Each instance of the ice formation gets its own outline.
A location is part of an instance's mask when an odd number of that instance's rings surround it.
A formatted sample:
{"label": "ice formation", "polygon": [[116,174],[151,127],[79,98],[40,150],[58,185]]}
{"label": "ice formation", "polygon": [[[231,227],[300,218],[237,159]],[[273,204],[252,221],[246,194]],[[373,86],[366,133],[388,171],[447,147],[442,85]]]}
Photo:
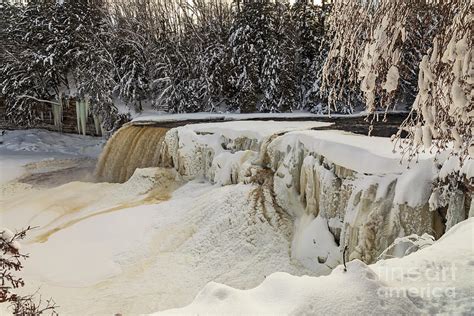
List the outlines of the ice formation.
{"label": "ice formation", "polygon": [[58,103],[60,104],[52,104],[52,110],[54,126],[59,130],[61,130],[62,126],[63,107],[62,103]]}
{"label": "ice formation", "polygon": [[[102,161],[112,161],[111,166],[99,166],[98,170],[108,170],[100,172],[105,178],[123,181],[140,165],[133,160],[147,156],[146,161],[174,167],[184,179],[206,179],[212,183],[223,185],[242,183],[271,183],[268,199],[293,218],[294,227],[293,231],[292,256],[308,268],[323,274],[327,273],[341,261],[343,248],[347,247],[349,260],[359,259],[367,263],[375,262],[379,255],[398,238],[414,234],[421,235],[428,233],[438,238],[447,229],[466,218],[463,210],[470,205],[471,195],[450,199],[447,208],[447,227],[443,223],[443,217],[437,212],[430,211],[431,184],[436,175],[432,156],[428,156],[409,170],[392,154],[370,149],[387,140],[371,138],[370,142],[364,141],[362,136],[340,135],[336,132],[314,131],[300,131],[296,128],[288,128],[288,122],[266,122],[258,122],[258,129],[252,128],[245,122],[229,122],[214,124],[197,124],[174,128],[168,131],[150,126],[127,126],[116,134],[104,151]],[[429,128],[420,128],[420,142],[428,143]],[[312,246],[305,244],[309,239],[313,242]],[[303,130],[311,126],[299,126]]]}
{"label": "ice formation", "polygon": [[88,100],[78,100],[76,103],[76,114],[78,133],[81,134],[86,135],[86,128],[87,120],[89,113],[89,105],[90,105]]}

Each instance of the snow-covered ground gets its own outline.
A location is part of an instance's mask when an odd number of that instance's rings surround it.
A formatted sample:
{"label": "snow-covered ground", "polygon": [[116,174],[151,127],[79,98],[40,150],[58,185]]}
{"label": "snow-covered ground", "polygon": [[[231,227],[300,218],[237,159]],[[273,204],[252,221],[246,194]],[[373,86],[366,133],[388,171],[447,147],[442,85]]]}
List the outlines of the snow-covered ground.
{"label": "snow-covered ground", "polygon": [[193,303],[184,308],[171,310],[159,314],[199,315],[263,314],[280,315],[347,315],[351,314],[368,315],[447,314],[470,315],[474,313],[473,295],[474,291],[474,219],[470,218],[454,227],[434,245],[402,258],[383,260],[369,266],[357,260],[349,262],[346,271],[340,265],[328,276],[315,277],[307,276],[299,277],[280,272],[270,275],[258,286],[249,290],[240,290],[219,283],[211,282],[197,295]]}
{"label": "snow-covered ground", "polygon": [[[34,130],[7,132],[0,147],[3,173],[7,157],[16,173],[9,173],[0,185],[0,226],[15,230],[27,225],[38,226],[23,243],[23,250],[31,255],[22,274],[28,283],[23,293],[31,293],[39,287],[44,298],[53,297],[60,307],[60,314],[143,314],[171,309],[167,313],[188,314],[344,314],[357,312],[365,314],[453,312],[472,312],[473,304],[468,299],[474,283],[464,276],[473,275],[473,219],[461,223],[434,245],[401,259],[390,259],[368,266],[357,259],[348,263],[348,272],[342,271],[341,241],[346,241],[352,258],[383,250],[392,242],[387,239],[418,231],[423,233],[431,219],[417,219],[430,214],[426,207],[433,175],[433,156],[425,153],[409,171],[392,150],[391,140],[331,131],[308,130],[327,125],[317,122],[287,122],[253,121],[188,125],[170,130],[165,137],[165,153],[175,167],[138,169],[126,183],[104,183],[86,182],[72,171],[84,160],[97,157],[103,143],[101,139]],[[442,292],[441,299],[405,292],[396,297],[389,294],[404,287]],[[431,280],[429,275],[416,276],[424,271],[434,272],[445,269],[456,269],[456,279]],[[353,238],[375,234],[376,246],[370,244],[372,239]],[[451,299],[449,290],[456,287],[456,298]],[[53,182],[59,175],[70,181]],[[376,222],[380,229],[369,230]],[[386,274],[393,270],[400,274]]]}
{"label": "snow-covered ground", "polygon": [[16,178],[24,174],[26,171],[24,166],[29,163],[47,160],[59,159],[78,158],[83,157],[96,158],[100,153],[104,141],[100,138],[86,137],[70,134],[57,133],[36,129],[24,130],[5,131],[5,135],[0,137],[0,184],[3,184]]}

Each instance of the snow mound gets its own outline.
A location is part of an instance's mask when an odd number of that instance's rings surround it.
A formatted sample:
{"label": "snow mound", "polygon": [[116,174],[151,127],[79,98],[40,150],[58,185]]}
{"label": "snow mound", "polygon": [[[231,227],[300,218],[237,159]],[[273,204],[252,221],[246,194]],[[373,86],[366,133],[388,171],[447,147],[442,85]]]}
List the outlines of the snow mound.
{"label": "snow mound", "polygon": [[336,269],[327,277],[312,277],[306,276],[298,277],[279,272],[270,275],[264,282],[254,289],[243,291],[213,282],[209,283],[197,296],[193,302],[185,308],[167,311],[161,314],[178,314],[182,315],[211,314],[217,315],[230,314],[256,315],[260,314],[279,315],[319,314],[326,315],[341,315],[356,314],[367,315],[371,314],[396,315],[419,312],[415,305],[407,298],[403,299],[395,298],[388,300],[382,300],[378,298],[377,291],[385,285],[377,279],[377,275],[363,262],[356,260],[348,264],[346,273],[341,266]]}
{"label": "snow mound", "polygon": [[[474,250],[473,245],[474,219],[469,219],[454,227],[434,245],[402,258],[385,260],[369,266],[358,260],[348,262],[346,273],[340,265],[328,276],[315,277],[305,276],[299,277],[280,272],[270,275],[258,286],[249,290],[241,290],[211,281],[201,290],[192,303],[184,308],[170,310],[154,315],[203,315],[208,314],[213,315],[232,314],[257,315],[261,314],[296,315],[304,314],[343,315],[355,314],[368,315],[430,314],[441,313],[472,313],[474,306],[471,295],[474,288],[472,281],[473,265]],[[454,275],[442,276],[431,275],[433,271],[444,271],[442,267],[448,267],[448,261]],[[449,296],[453,288],[456,294],[454,298]]]}
{"label": "snow mound", "polygon": [[[147,205],[131,206],[88,218],[77,217],[80,221],[56,232],[44,243],[33,243],[26,245],[25,249],[31,256],[24,271],[31,287],[42,284],[42,293],[55,298],[61,305],[59,312],[67,314],[146,313],[187,305],[203,286],[212,279],[241,288],[250,288],[255,286],[276,270],[299,275],[310,272],[292,261],[288,254],[290,244],[291,223],[285,215],[277,212],[268,201],[256,199],[256,187],[252,185],[212,186],[207,183],[189,182],[175,191],[169,200]],[[83,301],[95,301],[84,312]]]}

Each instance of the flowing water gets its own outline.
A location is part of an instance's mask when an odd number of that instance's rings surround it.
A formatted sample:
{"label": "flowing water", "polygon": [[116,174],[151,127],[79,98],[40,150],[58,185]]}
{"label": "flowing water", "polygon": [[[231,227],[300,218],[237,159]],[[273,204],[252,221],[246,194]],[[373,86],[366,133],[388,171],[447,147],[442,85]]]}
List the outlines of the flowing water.
{"label": "flowing water", "polygon": [[127,125],[118,130],[107,143],[99,159],[96,170],[96,176],[99,181],[121,183],[127,181],[132,175],[137,168],[156,167],[160,165],[160,161],[161,149],[165,135],[168,129],[148,126],[139,126]]}

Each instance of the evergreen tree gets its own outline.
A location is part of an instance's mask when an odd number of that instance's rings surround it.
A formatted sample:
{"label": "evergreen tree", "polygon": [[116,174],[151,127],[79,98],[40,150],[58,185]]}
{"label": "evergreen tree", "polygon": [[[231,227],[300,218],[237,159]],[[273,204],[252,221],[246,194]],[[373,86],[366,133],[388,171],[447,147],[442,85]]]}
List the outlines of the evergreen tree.
{"label": "evergreen tree", "polygon": [[291,69],[288,56],[291,52],[290,47],[286,42],[282,26],[281,19],[278,15],[277,5],[266,0],[244,2],[241,11],[237,13],[232,25],[229,40],[230,62],[231,66],[229,100],[232,109],[238,109],[243,112],[274,112],[290,110],[294,101],[294,94],[292,90],[283,89],[283,87],[288,88],[292,86]]}
{"label": "evergreen tree", "polygon": [[2,49],[3,58],[6,62],[1,65],[0,72],[2,91],[7,107],[7,116],[12,120],[21,125],[29,125],[39,118],[36,114],[35,108],[41,104],[40,100],[51,100],[59,91],[59,85],[65,82],[64,69],[61,64],[64,54],[67,50],[67,43],[57,42],[57,37],[61,32],[63,15],[57,10],[55,2],[43,1],[34,1],[24,6],[16,4],[14,9],[9,12],[14,15],[9,18],[3,31],[6,45]]}
{"label": "evergreen tree", "polygon": [[325,58],[327,54],[327,41],[324,41],[325,31],[325,17],[329,12],[328,5],[324,6],[315,5],[307,0],[299,0],[291,7],[290,16],[291,14],[290,28],[288,32],[292,35],[296,52],[295,63],[296,86],[298,90],[297,99],[297,104],[300,109],[307,109],[316,112],[320,112],[323,110],[320,105],[319,90],[322,67]]}
{"label": "evergreen tree", "polygon": [[67,3],[70,8],[72,14],[80,17],[79,23],[76,23],[77,34],[76,63],[71,71],[74,81],[71,85],[70,95],[74,95],[73,91],[77,91],[75,96],[81,99],[88,98],[92,107],[90,110],[99,117],[103,127],[107,131],[113,131],[119,127],[120,118],[117,110],[114,104],[114,94],[119,88],[119,82],[120,74],[118,70],[119,66],[115,57],[114,48],[118,39],[114,31],[112,18],[107,9],[105,2],[99,1],[90,1],[84,0],[79,2],[71,1]]}

